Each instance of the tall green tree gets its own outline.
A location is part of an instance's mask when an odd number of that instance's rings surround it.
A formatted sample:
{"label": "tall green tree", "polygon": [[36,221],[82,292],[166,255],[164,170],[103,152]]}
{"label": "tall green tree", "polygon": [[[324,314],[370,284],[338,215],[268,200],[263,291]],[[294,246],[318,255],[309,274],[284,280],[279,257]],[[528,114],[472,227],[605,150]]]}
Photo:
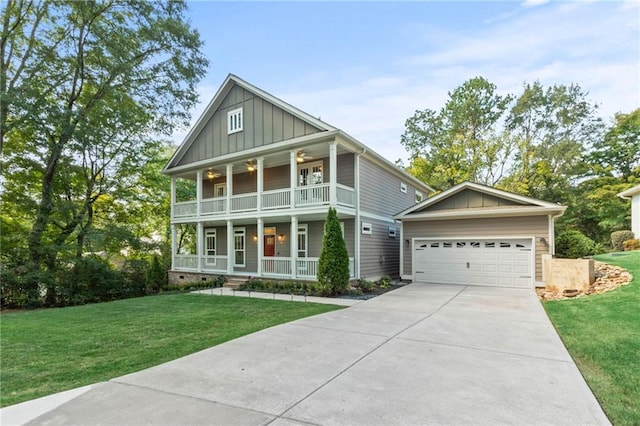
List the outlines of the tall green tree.
{"label": "tall green tree", "polygon": [[593,174],[601,176],[616,176],[626,181],[633,177],[640,177],[640,108],[627,114],[621,113],[616,114],[613,125],[606,131],[604,137],[595,142],[593,149],[588,158]]}
{"label": "tall green tree", "polygon": [[429,184],[441,190],[465,180],[469,180],[493,185],[501,179],[506,171],[513,152],[513,145],[509,137],[500,133],[499,124],[512,99],[511,95],[498,95],[496,85],[481,77],[476,77],[469,80],[449,94],[449,98],[444,106],[439,112],[429,109],[418,111],[405,122],[405,131],[401,138],[401,142],[411,155],[411,163],[407,169],[416,176],[429,176]]}
{"label": "tall green tree", "polygon": [[198,33],[190,28],[185,16],[186,4],[182,1],[161,2],[141,1],[47,1],[7,0],[2,10],[0,89],[0,123],[6,182],[32,176],[23,183],[30,188],[22,201],[32,214],[29,220],[28,250],[30,269],[55,269],[57,253],[72,240],[78,255],[94,223],[96,203],[110,197],[113,206],[131,182],[124,177],[150,158],[143,157],[158,134],[169,134],[177,126],[187,124],[189,110],[197,101],[196,84],[206,70],[207,62],[200,52],[202,44]]}
{"label": "tall green tree", "polygon": [[517,98],[506,119],[506,129],[514,140],[517,147],[517,154],[508,178],[502,185],[508,189],[531,196],[551,201],[562,202],[569,190],[586,171],[584,156],[595,142],[601,137],[603,128],[602,120],[597,116],[597,106],[588,100],[588,94],[576,84],[568,85],[556,85],[546,88],[538,82],[531,84],[525,84],[523,91]]}
{"label": "tall green tree", "polygon": [[319,283],[326,287],[331,294],[340,294],[344,292],[348,286],[350,274],[349,269],[349,258],[336,210],[330,207],[325,220],[321,254],[319,260],[317,276]]}

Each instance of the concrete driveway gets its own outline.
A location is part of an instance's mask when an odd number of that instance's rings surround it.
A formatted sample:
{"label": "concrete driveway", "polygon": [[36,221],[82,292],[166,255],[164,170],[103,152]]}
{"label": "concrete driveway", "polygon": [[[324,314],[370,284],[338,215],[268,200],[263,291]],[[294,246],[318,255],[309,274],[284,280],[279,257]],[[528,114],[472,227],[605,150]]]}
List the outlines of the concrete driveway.
{"label": "concrete driveway", "polygon": [[32,404],[32,414],[24,416],[29,403],[1,410],[2,425],[31,420],[29,424],[63,425],[188,424],[258,425],[262,424],[285,425],[320,424],[325,425],[509,424],[610,424],[558,337],[533,291],[442,285],[412,284],[355,306],[264,330],[168,363],[60,396],[55,408],[47,413],[46,399]]}

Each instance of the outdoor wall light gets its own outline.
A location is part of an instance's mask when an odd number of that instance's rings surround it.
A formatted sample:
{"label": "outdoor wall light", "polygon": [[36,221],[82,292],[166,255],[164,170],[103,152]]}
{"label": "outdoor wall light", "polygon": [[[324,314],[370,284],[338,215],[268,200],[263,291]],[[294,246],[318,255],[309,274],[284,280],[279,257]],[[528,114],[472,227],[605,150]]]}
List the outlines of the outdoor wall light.
{"label": "outdoor wall light", "polygon": [[258,241],[258,237],[255,233],[253,236],[253,241],[256,242]]}
{"label": "outdoor wall light", "polygon": [[277,237],[278,242],[280,242],[282,244],[285,240],[285,236],[283,234],[279,234]]}

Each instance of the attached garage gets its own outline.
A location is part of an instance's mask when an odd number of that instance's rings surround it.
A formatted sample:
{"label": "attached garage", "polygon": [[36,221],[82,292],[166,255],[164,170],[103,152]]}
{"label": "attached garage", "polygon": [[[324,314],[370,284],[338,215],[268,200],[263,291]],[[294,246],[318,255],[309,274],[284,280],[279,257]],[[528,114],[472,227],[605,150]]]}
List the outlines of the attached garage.
{"label": "attached garage", "polygon": [[427,283],[522,288],[532,288],[536,285],[542,285],[542,256],[553,253],[553,220],[564,212],[565,207],[477,184],[465,182],[398,214],[395,218],[402,221],[401,234],[401,275],[404,280]]}

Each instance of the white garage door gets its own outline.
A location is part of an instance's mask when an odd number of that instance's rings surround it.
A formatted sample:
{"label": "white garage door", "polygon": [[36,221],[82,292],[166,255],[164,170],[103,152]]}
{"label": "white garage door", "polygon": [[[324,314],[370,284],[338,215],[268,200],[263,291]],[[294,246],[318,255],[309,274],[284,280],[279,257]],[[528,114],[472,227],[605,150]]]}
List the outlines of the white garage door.
{"label": "white garage door", "polygon": [[418,282],[452,284],[529,288],[533,287],[533,252],[531,239],[461,239],[415,240],[413,261],[414,281]]}

